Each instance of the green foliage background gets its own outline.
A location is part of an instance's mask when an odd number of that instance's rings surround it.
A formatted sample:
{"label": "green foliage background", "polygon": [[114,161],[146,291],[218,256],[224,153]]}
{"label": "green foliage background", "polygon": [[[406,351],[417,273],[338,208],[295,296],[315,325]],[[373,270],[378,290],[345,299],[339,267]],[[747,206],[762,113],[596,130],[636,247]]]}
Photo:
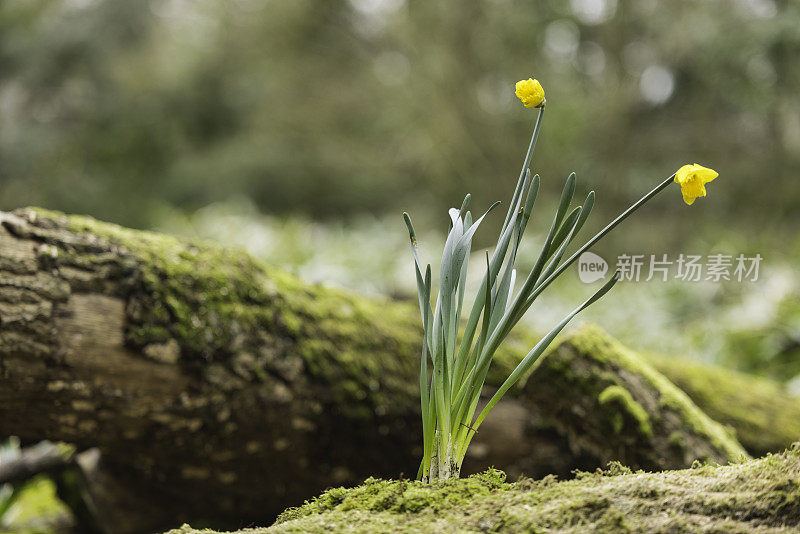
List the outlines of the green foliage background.
{"label": "green foliage background", "polygon": [[697,160],[717,168],[725,181],[725,193],[699,210],[710,217],[735,211],[751,219],[774,220],[796,213],[800,162],[800,4],[795,1],[751,0],[618,2],[611,0],[531,1],[313,0],[8,0],[0,5],[0,208],[34,204],[89,214],[130,225],[147,226],[164,206],[191,210],[215,201],[245,196],[269,213],[303,212],[317,219],[361,212],[381,213],[410,205],[445,208],[471,190],[478,206],[494,200],[513,186],[533,117],[513,99],[513,81],[533,73],[547,88],[549,113],[534,165],[555,192],[570,169],[597,188],[602,206],[612,211],[684,162]]}

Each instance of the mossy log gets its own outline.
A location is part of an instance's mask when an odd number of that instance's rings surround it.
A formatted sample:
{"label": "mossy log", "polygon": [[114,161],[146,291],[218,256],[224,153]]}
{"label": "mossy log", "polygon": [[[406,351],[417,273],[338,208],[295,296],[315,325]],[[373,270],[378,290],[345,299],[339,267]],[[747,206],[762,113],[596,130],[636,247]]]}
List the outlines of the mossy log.
{"label": "mossy log", "polygon": [[800,440],[800,398],[790,395],[778,382],[706,364],[689,361],[680,358],[647,354],[647,361],[687,394],[710,417],[734,430],[739,442],[754,456],[762,456],[769,452],[777,452],[784,449],[788,443]]}
{"label": "mossy log", "polygon": [[[119,534],[150,531],[189,520],[232,525],[270,522],[281,510],[333,485],[358,483],[371,475],[389,477],[415,474],[420,451],[417,375],[421,334],[414,304],[367,298],[302,282],[280,270],[257,262],[242,251],[114,226],[85,217],[29,209],[0,214],[0,434],[69,442],[82,449],[96,446],[103,456],[88,475],[101,522]],[[597,329],[588,328],[563,341],[483,424],[465,463],[465,474],[494,464],[514,475],[568,474],[574,469],[593,469],[611,460],[650,470],[683,467],[700,458],[725,463],[745,454],[736,440],[655,370]],[[537,340],[520,328],[497,356],[488,382],[497,385]]]}
{"label": "mossy log", "polygon": [[[635,469],[675,469],[689,465],[696,459],[723,463],[743,455],[744,451],[728,430],[712,420],[673,384],[636,354],[594,326],[587,325],[568,337],[537,362],[533,372],[520,388],[518,399],[531,406],[555,428],[560,436],[566,436],[572,454],[567,456],[569,464],[556,469],[551,466],[550,472],[561,475],[569,473],[568,468],[592,469],[616,459]],[[524,472],[542,474],[534,465]]]}
{"label": "mossy log", "polygon": [[[698,466],[691,469],[653,473],[635,472],[616,463],[603,472],[583,473],[571,480],[557,481],[554,476],[539,480],[523,479],[511,484],[505,482],[503,472],[490,471],[465,479],[432,485],[406,481],[369,479],[359,487],[332,489],[298,508],[286,510],[273,527],[242,530],[239,534],[315,533],[332,532],[372,533],[383,532],[433,533],[536,532],[571,533],[677,533],[682,532],[749,533],[788,533],[800,530],[800,451],[793,449],[783,453],[728,466]],[[209,530],[195,530],[187,525],[167,534],[215,534]]]}

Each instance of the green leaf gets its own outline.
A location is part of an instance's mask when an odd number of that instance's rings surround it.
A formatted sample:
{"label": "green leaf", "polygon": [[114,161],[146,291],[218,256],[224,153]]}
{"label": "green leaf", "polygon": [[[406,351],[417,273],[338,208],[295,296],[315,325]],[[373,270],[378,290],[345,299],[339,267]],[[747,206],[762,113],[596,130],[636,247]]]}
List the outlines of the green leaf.
{"label": "green leaf", "polygon": [[466,386],[476,390],[476,381],[485,375],[494,352],[502,340],[515,324],[515,320],[519,315],[519,311],[526,301],[527,294],[533,287],[547,259],[546,253],[549,249],[557,228],[561,223],[574,194],[575,184],[575,174],[571,173],[567,178],[555,216],[536,264],[529,274],[522,288],[518,294],[509,310],[503,316],[495,329],[493,329],[487,340],[479,359],[467,379],[471,383]]}
{"label": "green leaf", "polygon": [[520,239],[526,228],[529,220],[531,216],[536,199],[537,199],[540,185],[540,178],[537,173],[533,178],[523,211],[518,223],[518,240]]}
{"label": "green leaf", "polygon": [[574,317],[583,310],[598,300],[610,290],[619,279],[620,275],[619,271],[616,271],[610,280],[604,284],[601,288],[588,299],[564,318],[560,323],[531,350],[504,382],[490,400],[481,412],[472,427],[477,429],[491,410],[524,373],[530,369],[553,340]]}

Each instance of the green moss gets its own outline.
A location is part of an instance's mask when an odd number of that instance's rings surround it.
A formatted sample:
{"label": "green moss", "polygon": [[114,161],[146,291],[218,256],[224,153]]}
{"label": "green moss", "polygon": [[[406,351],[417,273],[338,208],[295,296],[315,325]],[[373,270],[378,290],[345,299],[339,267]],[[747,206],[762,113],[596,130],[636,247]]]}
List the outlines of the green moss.
{"label": "green moss", "polygon": [[[680,417],[683,426],[695,434],[709,440],[715,448],[732,460],[747,455],[730,431],[710,418],[692,402],[688,396],[634,352],[611,337],[598,327],[593,325],[585,325],[566,340],[581,354],[590,355],[593,360],[604,363],[609,367],[608,380],[613,385],[618,379],[620,369],[628,374],[640,377],[646,381],[658,392],[660,405]],[[599,382],[595,377],[592,382]]]}
{"label": "green moss", "polygon": [[[396,356],[417,354],[422,331],[412,304],[391,302],[381,299],[368,299],[333,289],[305,283],[288,273],[255,260],[243,251],[210,243],[184,240],[163,234],[129,229],[83,216],[72,216],[32,207],[38,217],[50,219],[78,234],[95,236],[110,243],[120,254],[99,253],[96,258],[86,251],[62,250],[58,259],[63,262],[119,262],[118,268],[137,272],[138,284],[129,296],[126,343],[135,348],[175,340],[185,361],[225,361],[242,352],[257,354],[256,369],[250,369],[251,379],[261,381],[266,375],[286,373],[286,360],[297,357],[310,375],[329,384],[333,394],[329,400],[355,416],[371,417],[376,412],[408,411],[408,405],[398,405],[399,398],[415,406],[417,365],[412,358]],[[274,347],[278,353],[263,354],[263,347]]]}
{"label": "green moss", "polygon": [[687,445],[686,440],[682,433],[675,431],[670,434],[669,439],[669,445],[674,448],[680,451],[684,451]]}
{"label": "green moss", "polygon": [[651,354],[646,354],[648,361],[683,391],[707,414],[715,420],[735,429],[737,438],[750,453],[758,456],[784,449],[800,436],[800,399],[789,395],[781,385],[768,379],[755,377],[716,366],[707,365],[683,359]]}
{"label": "green moss", "polygon": [[[602,391],[598,398],[599,403],[603,406],[613,406],[619,410],[618,414],[624,414],[636,422],[639,433],[643,436],[648,437],[652,437],[652,428],[650,424],[650,418],[646,410],[637,402],[632,397],[629,391],[618,385],[608,387]],[[614,420],[614,431],[617,433],[621,432],[624,419],[620,418]]]}
{"label": "green moss", "polygon": [[617,461],[609,462],[606,470],[604,470],[604,473],[609,476],[614,476],[622,474],[629,474],[632,472],[631,469]]}
{"label": "green moss", "polygon": [[[780,454],[727,466],[705,466],[701,468],[655,473],[631,472],[619,466],[600,473],[586,473],[572,480],[556,481],[551,477],[538,481],[525,479],[507,484],[499,472],[493,471],[456,481],[433,485],[412,481],[369,480],[355,488],[331,490],[298,508],[287,510],[272,527],[242,531],[257,534],[304,532],[312,533],[337,531],[362,532],[570,532],[753,532],[794,531],[800,523],[800,450],[794,449]],[[199,532],[184,527],[170,534],[195,534]]]}
{"label": "green moss", "polygon": [[0,524],[0,532],[5,532],[17,534],[30,534],[47,532],[55,525],[70,518],[70,513],[66,506],[56,496],[55,486],[51,480],[44,476],[38,476],[25,484],[18,496]]}
{"label": "green moss", "polygon": [[488,495],[504,487],[505,475],[502,471],[491,469],[481,473],[462,479],[427,485],[414,481],[390,481],[371,478],[366,480],[363,485],[352,489],[338,488],[331,489],[300,507],[288,509],[280,515],[276,522],[278,524],[333,510],[348,511],[362,511],[404,513],[418,513],[424,511],[432,511],[437,512],[466,507],[474,498],[484,495]]}

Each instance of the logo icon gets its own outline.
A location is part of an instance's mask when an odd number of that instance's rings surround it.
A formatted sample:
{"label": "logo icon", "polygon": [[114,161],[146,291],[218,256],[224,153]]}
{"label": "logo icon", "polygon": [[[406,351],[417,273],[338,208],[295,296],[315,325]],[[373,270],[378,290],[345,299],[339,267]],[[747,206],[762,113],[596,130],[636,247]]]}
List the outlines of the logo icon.
{"label": "logo icon", "polygon": [[591,283],[603,279],[608,271],[608,263],[601,257],[594,253],[588,251],[581,254],[578,260],[578,271],[579,279],[584,283]]}

